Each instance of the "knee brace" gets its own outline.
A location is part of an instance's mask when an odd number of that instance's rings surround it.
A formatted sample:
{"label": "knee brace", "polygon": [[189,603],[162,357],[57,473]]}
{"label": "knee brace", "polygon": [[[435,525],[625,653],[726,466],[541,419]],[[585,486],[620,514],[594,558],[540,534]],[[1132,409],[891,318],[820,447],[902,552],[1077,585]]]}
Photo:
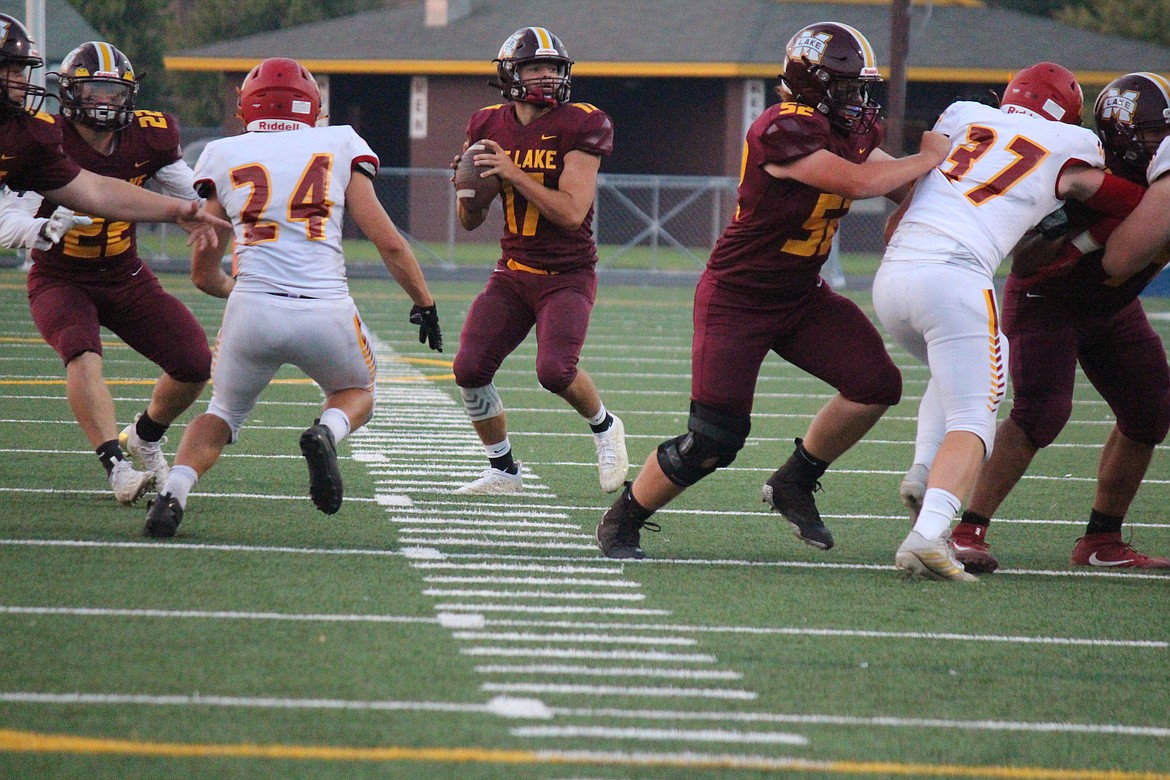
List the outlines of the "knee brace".
{"label": "knee brace", "polygon": [[745,416],[726,415],[699,403],[692,401],[687,433],[661,444],[657,451],[657,461],[664,474],[675,484],[681,487],[689,487],[717,469],[731,464],[744,445],[750,429],[750,419]]}
{"label": "knee brace", "polygon": [[503,405],[493,382],[477,388],[460,388],[461,393],[467,413],[472,421],[480,421],[500,415],[505,411]]}

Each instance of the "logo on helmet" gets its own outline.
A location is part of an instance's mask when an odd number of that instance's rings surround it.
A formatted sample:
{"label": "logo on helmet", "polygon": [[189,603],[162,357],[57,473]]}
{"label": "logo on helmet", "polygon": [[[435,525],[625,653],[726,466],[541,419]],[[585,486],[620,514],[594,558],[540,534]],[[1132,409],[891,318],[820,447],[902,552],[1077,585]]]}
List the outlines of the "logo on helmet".
{"label": "logo on helmet", "polygon": [[1101,99],[1099,115],[1100,119],[1113,119],[1124,124],[1132,124],[1136,109],[1139,92],[1135,90],[1122,90],[1114,88],[1107,90]]}
{"label": "logo on helmet", "polygon": [[803,58],[812,64],[820,64],[824,56],[829,42],[833,36],[828,32],[818,32],[810,30],[804,30],[796,35],[792,41],[790,57],[795,58]]}

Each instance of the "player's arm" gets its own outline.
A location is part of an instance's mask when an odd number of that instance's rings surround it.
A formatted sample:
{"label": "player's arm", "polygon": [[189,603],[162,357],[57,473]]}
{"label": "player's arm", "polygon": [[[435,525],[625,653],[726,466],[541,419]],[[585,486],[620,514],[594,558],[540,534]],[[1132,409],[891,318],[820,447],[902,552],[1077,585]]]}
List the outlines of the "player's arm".
{"label": "player's arm", "polygon": [[182,200],[194,200],[198,198],[195,188],[194,173],[190,166],[181,159],[179,159],[155,172],[150,181],[154,189],[162,194],[178,198]]}
{"label": "player's arm", "polygon": [[108,218],[134,222],[174,222],[189,233],[188,244],[197,250],[206,244],[215,245],[217,228],[230,230],[230,224],[209,214],[195,201],[185,201],[151,192],[122,180],[98,175],[83,169],[72,181],[62,187],[41,193],[51,200],[75,210]]}
{"label": "player's arm", "polygon": [[919,153],[896,159],[876,151],[863,163],[853,163],[825,149],[820,149],[785,164],[767,163],[763,166],[765,171],[776,178],[795,180],[821,191],[835,194],[851,199],[869,198],[887,194],[913,182],[941,163],[949,152],[950,142],[947,137],[931,130],[923,134]]}
{"label": "player's arm", "polygon": [[495,142],[490,139],[483,139],[482,143],[491,151],[476,156],[477,165],[487,165],[484,175],[494,173],[507,182],[529,202],[537,208],[543,218],[567,230],[574,230],[580,227],[593,204],[596,195],[597,177],[601,160],[600,156],[576,150],[564,154],[564,167],[560,176],[557,189],[552,189],[541,184],[517,166],[509,155]]}
{"label": "player's arm", "polygon": [[77,215],[70,209],[60,205],[49,217],[36,217],[43,202],[42,196],[35,192],[16,192],[5,189],[5,194],[0,200],[0,245],[15,248],[47,250],[57,243],[74,227],[92,224],[92,219],[83,215]]}
{"label": "player's arm", "polygon": [[1109,237],[1102,263],[1104,270],[1111,276],[1126,277],[1141,270],[1154,261],[1156,254],[1163,258],[1170,243],[1170,174],[1161,177],[1152,183],[1133,212],[1121,222]]}
{"label": "player's arm", "polygon": [[[210,245],[198,246],[194,248],[191,264],[191,278],[197,288],[213,297],[227,298],[234,287],[235,281],[231,276],[224,272],[222,263],[226,248],[231,242],[231,230],[217,230],[217,242]],[[204,209],[210,214],[227,224],[225,211],[214,195],[207,199]]]}
{"label": "player's arm", "polygon": [[430,348],[441,352],[443,344],[435,300],[429,290],[423,273],[409,244],[397,229],[377,197],[372,180],[359,168],[351,178],[346,190],[346,199],[348,211],[367,238],[375,245],[388,271],[414,303],[409,320],[420,327],[419,340],[429,342]]}

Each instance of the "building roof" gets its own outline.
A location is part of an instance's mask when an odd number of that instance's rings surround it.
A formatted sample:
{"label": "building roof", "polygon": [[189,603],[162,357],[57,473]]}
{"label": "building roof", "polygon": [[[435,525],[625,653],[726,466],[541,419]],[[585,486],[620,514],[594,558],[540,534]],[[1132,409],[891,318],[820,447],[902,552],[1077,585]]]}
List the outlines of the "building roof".
{"label": "building roof", "polygon": [[[574,75],[648,77],[660,76],[772,78],[777,74],[787,39],[803,25],[822,20],[839,21],[856,27],[868,37],[885,72],[889,68],[889,3],[884,0],[789,2],[782,0],[539,0],[471,0],[471,13],[444,26],[426,27],[423,1],[382,9],[189,49],[165,58],[167,69],[193,71],[245,71],[267,56],[294,56],[316,73],[425,74],[487,75],[495,72],[489,62],[512,30],[529,25],[546,26],[558,35],[575,58]],[[908,77],[911,81],[1006,82],[1019,69],[1043,60],[1056,61],[1075,71],[1083,83],[1100,85],[1128,71],[1170,72],[1170,48],[1091,32],[1042,17],[982,5],[974,0],[934,0],[930,3],[916,2],[911,14]]]}
{"label": "building roof", "polygon": [[[101,39],[100,33],[77,12],[67,0],[45,0],[46,34],[44,41],[36,41],[47,64],[60,63],[69,52],[79,45],[88,41]],[[0,11],[26,23],[26,0],[0,0]]]}

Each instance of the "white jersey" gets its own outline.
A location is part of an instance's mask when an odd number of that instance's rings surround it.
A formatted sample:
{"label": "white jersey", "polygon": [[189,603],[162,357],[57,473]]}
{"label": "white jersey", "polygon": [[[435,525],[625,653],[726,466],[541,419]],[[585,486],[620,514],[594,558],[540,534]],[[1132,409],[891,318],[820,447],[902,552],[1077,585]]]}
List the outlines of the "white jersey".
{"label": "white jersey", "polygon": [[961,101],[950,105],[933,128],[951,139],[951,150],[946,160],[919,181],[911,203],[896,232],[923,230],[950,238],[962,248],[966,262],[975,261],[990,276],[1027,230],[1039,223],[1044,217],[1064,203],[1057,195],[1057,182],[1062,171],[1072,163],[1104,168],[1103,150],[1095,134],[1086,128],[1052,121],[1024,113],[1010,113],[980,103]]}
{"label": "white jersey", "polygon": [[1166,136],[1162,141],[1148,167],[1146,177],[1148,183],[1152,185],[1156,180],[1170,172],[1170,136]]}
{"label": "white jersey", "polygon": [[215,195],[233,224],[235,233],[236,291],[276,293],[315,298],[340,298],[348,295],[342,244],[342,227],[346,189],[357,167],[372,175],[377,169],[378,159],[367,143],[348,125],[269,132],[251,132],[210,142],[195,165],[195,188],[205,196]]}

